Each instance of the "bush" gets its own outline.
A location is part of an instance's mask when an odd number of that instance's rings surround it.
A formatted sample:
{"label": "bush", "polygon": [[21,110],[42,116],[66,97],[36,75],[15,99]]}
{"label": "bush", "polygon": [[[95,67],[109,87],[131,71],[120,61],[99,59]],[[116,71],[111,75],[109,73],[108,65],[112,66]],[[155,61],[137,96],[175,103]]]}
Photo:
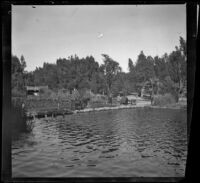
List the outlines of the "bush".
{"label": "bush", "polygon": [[80,100],[81,96],[78,90],[76,90],[72,92],[71,96],[71,100]]}
{"label": "bush", "polygon": [[26,94],[25,90],[18,90],[17,88],[13,88],[11,93],[12,97],[25,97],[26,95]]}
{"label": "bush", "polygon": [[154,96],[153,101],[153,105],[164,106],[169,104],[173,104],[177,102],[176,101],[172,94],[168,93],[163,95],[158,95]]}
{"label": "bush", "polygon": [[103,95],[93,95],[90,99],[89,103],[89,107],[96,108],[100,107],[104,107],[107,106],[107,97]]}
{"label": "bush", "polygon": [[89,99],[90,100],[94,95],[94,93],[87,91],[86,91],[83,96],[83,99]]}
{"label": "bush", "polygon": [[42,99],[51,98],[51,96],[55,94],[56,93],[52,90],[48,88],[42,88],[39,90],[39,94],[38,98]]}
{"label": "bush", "polygon": [[37,111],[45,109],[46,110],[55,109],[59,109],[57,108],[61,109],[65,108],[66,109],[71,109],[71,100],[61,100],[48,98],[46,99],[29,99],[25,101],[25,108],[28,110],[32,110]]}
{"label": "bush", "polygon": [[127,105],[128,103],[128,98],[124,96],[123,96],[120,101],[120,105],[121,104]]}
{"label": "bush", "polygon": [[98,95],[93,95],[90,100],[92,101],[90,102],[99,102],[106,103],[107,101],[107,96],[96,94]]}
{"label": "bush", "polygon": [[27,112],[19,106],[12,106],[12,112],[11,110],[12,114],[11,117],[12,131],[12,135],[14,138],[18,136],[21,133],[27,133],[32,131],[33,126],[33,122],[30,120],[28,120],[25,113]]}
{"label": "bush", "polygon": [[71,100],[71,96],[69,92],[64,92],[61,90],[60,90],[55,94],[57,99],[62,101]]}
{"label": "bush", "polygon": [[17,107],[21,107],[24,102],[25,104],[26,98],[24,97],[11,97],[12,105],[12,106]]}

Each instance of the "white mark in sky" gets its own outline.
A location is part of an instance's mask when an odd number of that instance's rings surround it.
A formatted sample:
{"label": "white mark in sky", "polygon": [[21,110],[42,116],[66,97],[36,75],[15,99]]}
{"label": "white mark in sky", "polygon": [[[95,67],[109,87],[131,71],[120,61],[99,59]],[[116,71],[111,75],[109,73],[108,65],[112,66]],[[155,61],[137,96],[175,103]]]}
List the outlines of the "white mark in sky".
{"label": "white mark in sky", "polygon": [[98,35],[98,38],[102,38],[103,36],[102,32],[101,34]]}

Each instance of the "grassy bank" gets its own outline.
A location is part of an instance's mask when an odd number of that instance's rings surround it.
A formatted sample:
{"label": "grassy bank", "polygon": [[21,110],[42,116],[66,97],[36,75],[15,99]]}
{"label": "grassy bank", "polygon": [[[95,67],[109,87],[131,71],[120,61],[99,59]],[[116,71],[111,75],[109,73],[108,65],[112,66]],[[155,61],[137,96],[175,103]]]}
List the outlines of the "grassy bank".
{"label": "grassy bank", "polygon": [[64,100],[48,99],[50,98],[43,99],[45,98],[41,99],[35,98],[36,99],[31,98],[33,99],[29,99],[25,100],[24,105],[25,103],[25,108],[29,111],[39,111],[45,109],[71,109],[73,108],[72,103],[72,102],[68,100]]}
{"label": "grassy bank", "polygon": [[48,116],[53,116],[84,112],[98,111],[109,110],[140,107],[165,108],[185,108],[188,103],[183,101],[176,104],[175,100],[171,94],[159,95],[154,96],[154,99],[152,105],[150,100],[145,100],[141,98],[137,98],[136,105],[128,104],[129,103],[124,104],[124,97],[120,102],[117,98],[113,98],[111,103],[109,103],[108,97],[104,95],[94,94],[89,94],[88,96],[84,95],[80,96],[80,94],[76,94],[76,96],[68,94],[64,94],[60,93],[60,94],[44,96],[45,95],[38,96],[34,96],[21,99],[17,102],[21,107],[23,103],[25,108],[27,117],[36,116],[34,117],[41,116],[43,117]]}

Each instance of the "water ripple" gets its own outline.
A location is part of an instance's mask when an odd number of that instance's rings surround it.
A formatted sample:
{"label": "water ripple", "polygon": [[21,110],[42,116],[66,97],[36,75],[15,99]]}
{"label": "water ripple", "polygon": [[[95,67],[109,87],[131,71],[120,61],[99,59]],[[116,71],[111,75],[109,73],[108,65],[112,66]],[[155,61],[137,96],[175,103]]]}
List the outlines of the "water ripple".
{"label": "water ripple", "polygon": [[36,120],[31,134],[22,134],[20,138],[12,142],[12,163],[13,167],[12,172],[14,177],[25,176],[37,177],[43,176],[50,177],[57,176],[72,177],[103,176],[107,177],[114,176],[162,176],[167,177],[180,176],[184,176],[187,152],[187,125],[186,121],[187,117],[186,111],[166,109],[127,109],[123,110],[107,111],[64,116],[65,118],[60,117]]}

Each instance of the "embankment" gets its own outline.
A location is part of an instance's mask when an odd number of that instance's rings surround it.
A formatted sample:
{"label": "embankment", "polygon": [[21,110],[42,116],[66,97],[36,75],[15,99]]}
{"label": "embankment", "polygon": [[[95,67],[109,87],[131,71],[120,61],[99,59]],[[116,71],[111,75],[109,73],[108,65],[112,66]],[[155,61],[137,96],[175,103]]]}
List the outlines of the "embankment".
{"label": "embankment", "polygon": [[84,113],[98,111],[105,111],[110,110],[125,109],[136,108],[140,107],[140,108],[144,107],[149,108],[168,108],[175,109],[186,108],[187,104],[186,102],[181,102],[162,106],[156,105],[152,106],[150,101],[146,100],[141,100],[141,99],[137,101],[135,105],[127,104],[129,105],[121,105],[119,104],[102,106],[98,107],[86,107],[82,109],[76,110],[78,109],[73,109],[71,105],[73,105],[68,101],[60,101],[54,100],[56,101],[50,100],[41,100],[35,101],[37,100],[32,100],[26,101],[26,111],[27,111],[26,115],[31,119],[35,117],[41,118],[46,117],[54,117],[60,115],[64,115],[80,113]]}

